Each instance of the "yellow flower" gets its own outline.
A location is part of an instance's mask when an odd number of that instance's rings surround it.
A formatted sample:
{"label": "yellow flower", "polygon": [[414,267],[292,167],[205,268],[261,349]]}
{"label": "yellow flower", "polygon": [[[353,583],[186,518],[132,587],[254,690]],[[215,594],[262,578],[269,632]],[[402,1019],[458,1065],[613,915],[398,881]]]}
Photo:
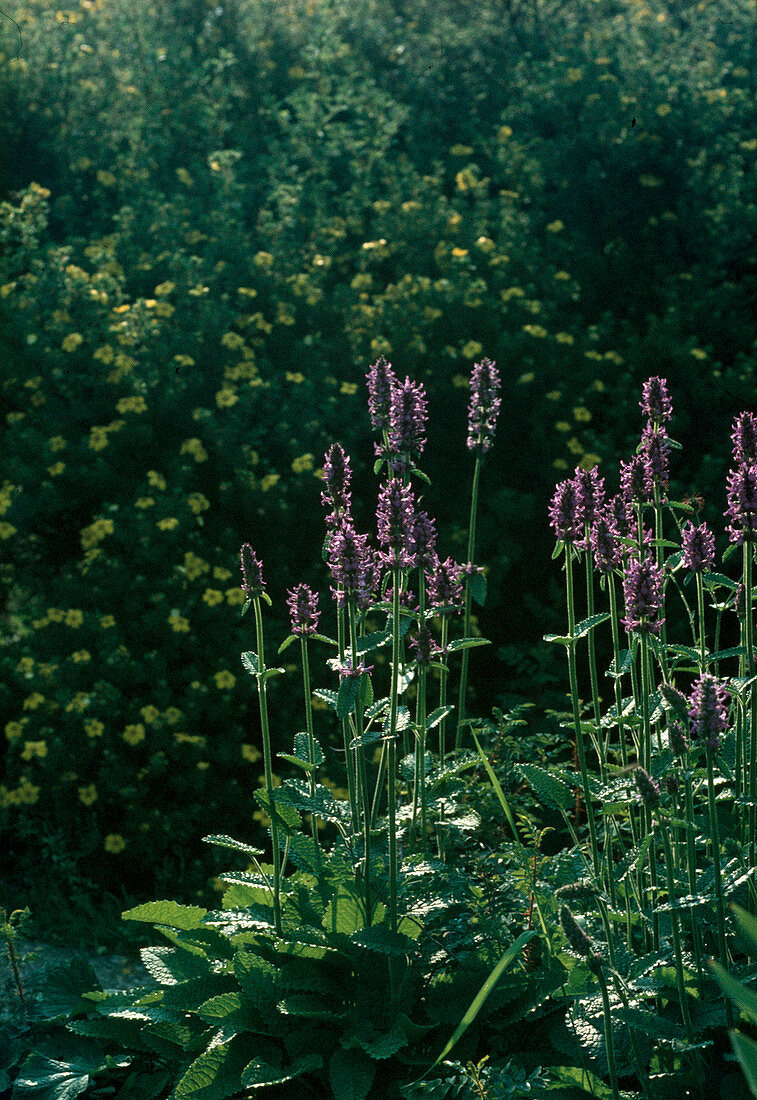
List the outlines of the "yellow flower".
{"label": "yellow flower", "polygon": [[253,263],[262,269],[269,270],[273,264],[274,258],[272,254],[264,251],[258,251],[253,257]]}
{"label": "yellow flower", "polygon": [[35,758],[44,759],[47,755],[47,743],[43,740],[38,741],[26,741],[20,758],[25,761],[30,761]]}
{"label": "yellow flower", "polygon": [[107,344],[97,348],[93,353],[93,359],[100,361],[107,365],[113,361],[114,353],[112,346]]}
{"label": "yellow flower", "polygon": [[567,72],[569,82],[574,83],[578,82],[582,79],[583,75],[583,71],[581,68],[575,67],[576,68],[570,67]]}
{"label": "yellow flower", "polygon": [[184,354],[178,354],[173,357],[174,362],[175,362],[180,366],[187,366],[187,367],[195,365],[195,360],[191,356]]}
{"label": "yellow flower", "polygon": [[588,452],[581,456],[578,464],[581,469],[590,470],[599,465],[602,461],[601,457],[593,453]]}
{"label": "yellow flower", "polygon": [[660,186],[662,182],[659,178],[649,174],[644,174],[639,177],[639,182],[643,188],[654,188]]}
{"label": "yellow flower", "polygon": [[453,247],[451,255],[455,258],[459,259],[468,256],[470,250],[457,246]]}
{"label": "yellow flower", "polygon": [[260,484],[262,491],[266,492],[275,485],[280,479],[280,475],[277,473],[271,473],[266,475],[261,479]]}
{"label": "yellow flower", "polygon": [[570,274],[564,270],[560,270],[555,273],[554,278],[560,281],[565,281],[570,279]]}
{"label": "yellow flower", "polygon": [[171,705],[164,713],[164,718],[169,725],[174,725],[182,718],[182,713],[180,709]]}
{"label": "yellow flower", "polygon": [[126,840],[119,834],[108,834],[104,839],[103,847],[105,851],[111,854],[120,854],[126,847]]}
{"label": "yellow flower", "polygon": [[242,758],[251,763],[256,763],[261,757],[261,752],[254,746],[250,744],[243,744],[240,746]]}
{"label": "yellow flower", "polygon": [[473,151],[473,147],[458,143],[449,148],[449,153],[453,156],[469,156]]}
{"label": "yellow flower", "polygon": [[16,667],[16,671],[26,674],[31,674],[33,670],[35,662],[33,657],[27,656],[23,656],[19,661]]}
{"label": "yellow flower", "polygon": [[519,384],[528,384],[534,380],[535,376],[535,372],[531,371],[530,372],[526,372],[520,375],[516,382]]}
{"label": "yellow flower", "polygon": [[216,403],[218,408],[229,408],[234,406],[238,402],[239,398],[234,387],[224,386],[221,390],[216,393],[215,397]]}
{"label": "yellow flower", "polygon": [[141,509],[145,509],[149,507],[154,506],[155,502],[153,497],[139,497],[135,502],[135,506]]}
{"label": "yellow flower", "polygon": [[7,522],[0,522],[0,539],[6,540],[17,532],[17,528]]}
{"label": "yellow flower", "polygon": [[65,352],[73,352],[83,343],[84,337],[79,333],[72,333],[64,337],[61,346]]}
{"label": "yellow flower", "polygon": [[557,469],[564,470],[568,469],[568,465],[567,461],[563,458],[558,458],[553,461],[552,465]]}
{"label": "yellow flower", "polygon": [[507,125],[503,125],[498,129],[497,134],[497,138],[500,143],[504,143],[513,133],[513,131],[511,127]]}
{"label": "yellow flower", "polygon": [[577,406],[579,407],[574,407],[573,412],[574,419],[580,422],[587,422],[591,421],[592,417],[590,410],[583,406]]}
{"label": "yellow flower", "polygon": [[112,628],[115,624],[115,618],[111,615],[105,615],[100,618],[100,625],[101,629],[107,629]]}
{"label": "yellow flower", "polygon": [[100,721],[96,719],[92,719],[84,723],[84,728],[89,738],[94,738],[102,736],[104,729],[104,724]]}
{"label": "yellow flower", "polygon": [[246,596],[244,592],[241,588],[237,587],[231,589],[227,589],[225,593],[227,604],[233,607],[236,606],[241,606],[245,603]]}
{"label": "yellow flower", "polygon": [[671,104],[665,103],[659,104],[656,108],[656,112],[660,117],[664,117],[669,114],[672,110]]}
{"label": "yellow flower", "polygon": [[217,566],[213,568],[213,578],[219,581],[227,581],[232,575],[231,571],[223,567]]}
{"label": "yellow flower", "polygon": [[46,469],[51,477],[58,476],[65,470],[65,463],[59,461]]}
{"label": "yellow flower", "polygon": [[210,507],[210,503],[204,495],[198,492],[193,492],[187,496],[187,501],[192,512],[196,515],[209,509]]}
{"label": "yellow flower", "polygon": [[78,789],[78,795],[81,802],[86,806],[92,805],[98,799],[98,794],[94,783],[87,786],[80,786]]}
{"label": "yellow flower", "polygon": [[566,445],[568,449],[572,454],[581,455],[584,450],[579,440],[572,436],[567,442]]}
{"label": "yellow flower", "polygon": [[193,735],[183,732],[175,732],[173,736],[176,743],[185,743],[197,745],[204,745],[205,741],[204,737],[200,735]]}
{"label": "yellow flower", "polygon": [[186,618],[177,614],[178,615],[170,615],[168,621],[173,631],[177,633],[185,633],[190,631],[190,624]]}
{"label": "yellow flower", "polygon": [[349,381],[342,381],[339,392],[343,395],[354,395],[357,391],[358,387],[357,383],[347,382]]}
{"label": "yellow flower", "polygon": [[147,705],[140,709],[140,714],[144,721],[148,725],[154,725],[160,717],[160,711],[153,705]]}
{"label": "yellow flower", "polygon": [[546,225],[546,229],[550,232],[555,233],[561,232],[564,228],[564,223],[558,219]]}
{"label": "yellow flower", "polygon": [[235,686],[236,678],[229,670],[220,670],[214,674],[214,679],[217,687],[221,690],[229,690]]}
{"label": "yellow flower", "polygon": [[23,733],[23,726],[22,722],[14,721],[10,721],[5,726],[5,735],[8,740],[11,741],[15,740],[21,737]]}
{"label": "yellow flower", "polygon": [[604,358],[609,361],[618,366],[623,365],[625,361],[621,355],[617,352],[613,350],[604,353]]}
{"label": "yellow flower", "polygon": [[164,477],[154,470],[150,470],[147,474],[148,482],[151,488],[156,488],[159,490],[165,490],[166,486],[166,481]]}
{"label": "yellow flower", "polygon": [[136,413],[143,413],[148,409],[144,398],[140,395],[135,395],[121,399],[116,403],[116,408],[119,413],[133,412]]}
{"label": "yellow flower", "polygon": [[513,286],[502,290],[500,296],[503,302],[507,302],[514,297],[519,297],[521,298],[525,296],[525,291],[519,286]]}
{"label": "yellow flower", "polygon": [[45,697],[38,692],[34,692],[23,701],[23,710],[35,710],[45,701]]}
{"label": "yellow flower", "polygon": [[540,337],[538,338],[546,337],[548,334],[546,329],[539,325],[529,325],[522,326],[525,332],[534,337]]}
{"label": "yellow flower", "polygon": [[105,187],[113,186],[116,182],[116,177],[111,171],[101,169],[97,171],[96,176],[97,180]]}
{"label": "yellow flower", "polygon": [[144,740],[146,735],[145,726],[141,723],[127,725],[122,735],[125,742],[131,746],[135,746]]}
{"label": "yellow flower", "polygon": [[202,559],[197,555],[190,551],[185,553],[184,558],[184,570],[186,575],[189,580],[193,580],[209,570],[209,564]]}
{"label": "yellow flower", "polygon": [[208,458],[208,454],[199,438],[194,437],[184,441],[181,446],[180,450],[180,454],[189,454],[194,458],[196,462],[205,462]]}
{"label": "yellow flower", "polygon": [[[299,473],[313,470],[314,466],[314,456],[310,453],[306,453],[294,459],[291,466],[294,473]],[[343,387],[349,384],[343,383]],[[343,388],[341,392],[345,392]]]}
{"label": "yellow flower", "polygon": [[470,340],[461,349],[463,356],[468,359],[473,359],[482,352],[483,346],[477,341]]}
{"label": "yellow flower", "polygon": [[210,607],[215,606],[223,601],[223,595],[219,590],[213,589],[207,589],[203,595],[203,601]]}
{"label": "yellow flower", "polygon": [[179,526],[179,521],[174,517],[167,517],[157,522],[156,524],[160,530],[172,530]]}
{"label": "yellow flower", "polygon": [[61,436],[57,436],[49,439],[48,441],[48,445],[53,452],[56,452],[65,449],[67,445],[67,441]]}
{"label": "yellow flower", "polygon": [[564,344],[570,346],[574,344],[574,338],[571,334],[564,332],[559,332],[555,334],[555,340],[559,343]]}
{"label": "yellow flower", "polygon": [[95,426],[90,429],[89,444],[90,449],[97,451],[104,449],[109,442],[105,427],[99,426]]}
{"label": "yellow flower", "polygon": [[571,431],[571,423],[562,420],[555,423],[555,429],[559,432],[563,433]]}
{"label": "yellow flower", "polygon": [[72,659],[74,663],[84,663],[91,660],[91,654],[85,649],[76,651],[71,654]]}
{"label": "yellow flower", "polygon": [[232,332],[226,332],[221,338],[221,345],[231,350],[235,350],[243,346],[245,342],[243,337],[240,334]]}
{"label": "yellow flower", "polygon": [[36,803],[39,797],[40,787],[32,784],[26,777],[22,777],[19,787],[16,793],[19,802],[30,805]]}
{"label": "yellow flower", "polygon": [[700,348],[694,348],[690,350],[690,354],[695,358],[699,360],[705,360],[707,357],[707,352]]}
{"label": "yellow flower", "polygon": [[154,291],[155,297],[160,297],[168,295],[175,289],[175,285],[172,281],[168,280],[156,286]]}

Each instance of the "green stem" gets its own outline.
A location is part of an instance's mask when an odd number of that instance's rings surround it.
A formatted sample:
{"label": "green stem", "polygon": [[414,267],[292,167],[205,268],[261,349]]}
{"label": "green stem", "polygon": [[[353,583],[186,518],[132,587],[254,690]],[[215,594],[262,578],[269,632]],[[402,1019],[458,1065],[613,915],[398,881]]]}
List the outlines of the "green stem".
{"label": "green stem", "polygon": [[[757,692],[753,683],[750,688],[749,722],[745,724],[745,734],[748,734],[749,746],[749,865],[755,867],[757,860],[757,806],[755,800],[757,793]],[[746,651],[746,677],[751,678],[754,674],[754,629],[752,603],[753,565],[752,543],[744,540],[744,596]]]}
{"label": "green stem", "polygon": [[672,907],[675,903],[676,895],[673,871],[673,861],[666,823],[661,820],[658,832],[662,841],[666,869],[668,901],[671,908],[670,912],[677,982],[681,1012],[687,1038],[691,1044],[694,1040],[694,1035],[688,1005],[688,997],[685,986],[679,928],[679,919],[678,914]]}
{"label": "green stem", "polygon": [[[728,963],[725,935],[725,916],[722,885],[719,833],[714,783],[713,751],[708,744],[705,748],[706,756],[708,788],[708,801],[715,886],[717,919],[718,927],[718,947],[721,964],[727,969]],[[733,1012],[730,999],[726,998],[726,1008],[729,1028],[734,1026]]]}
{"label": "green stem", "polygon": [[[440,642],[442,653],[442,662],[444,666],[440,671],[439,702],[440,709],[447,706],[447,685],[448,677],[446,647],[447,646],[449,625],[447,615],[443,613],[441,624],[441,637]],[[444,817],[443,796],[440,800],[437,834],[438,853],[440,861],[446,862],[443,825]],[[446,752],[446,716],[441,719],[439,726],[439,749],[438,766],[441,771],[444,767]]]}
{"label": "green stem", "polygon": [[[590,680],[594,718],[599,736],[600,733],[600,722],[601,718],[596,659],[596,648],[594,631],[590,630],[588,637]],[[584,556],[585,560],[587,599],[587,617],[592,617],[595,611],[594,594],[594,582],[591,553],[587,551]],[[604,782],[605,776],[605,762],[600,753],[599,762],[601,775]],[[589,526],[585,523],[585,535],[587,546],[589,539]]]}
{"label": "green stem", "polygon": [[401,571],[397,566],[393,568],[392,641],[392,671],[390,701],[390,722],[388,748],[387,773],[388,812],[389,818],[389,861],[390,883],[389,910],[391,932],[397,932],[397,837],[396,814],[397,810],[396,795],[396,747],[398,700],[398,682],[400,647],[400,593]]}
{"label": "green stem", "polygon": [[[311,797],[316,798],[317,774],[314,732],[311,699],[311,689],[309,667],[309,656],[306,635],[302,634],[300,638],[300,643],[305,704],[306,727],[308,739],[309,764],[311,764],[310,779]],[[317,818],[314,812],[311,816],[312,833],[317,849],[319,846],[319,842]]]}
{"label": "green stem", "polygon": [[706,645],[705,622],[704,591],[704,585],[701,571],[696,571],[696,577],[698,616],[698,636],[700,656],[699,655],[700,673],[706,673]]}
{"label": "green stem", "polygon": [[[356,776],[362,807],[362,824],[364,855],[363,884],[366,919],[369,926],[371,922],[370,864],[371,858],[370,829],[370,797],[368,786],[365,746],[361,745],[355,750],[356,758]],[[352,658],[352,668],[358,664],[357,648],[358,636],[355,601],[352,597],[348,604],[350,632],[350,643]],[[360,739],[364,731],[363,691],[361,683],[356,702],[355,716],[356,724],[356,737]]]}
{"label": "green stem", "polygon": [[281,856],[279,842],[277,818],[273,798],[273,783],[270,736],[267,702],[267,687],[264,675],[265,671],[264,638],[260,600],[260,596],[255,596],[254,601],[258,665],[259,671],[257,675],[259,703],[263,743],[265,787],[267,793],[273,854],[274,882],[273,896],[274,918],[274,926],[277,937],[282,935],[281,901]]}
{"label": "green stem", "polygon": [[580,718],[575,648],[575,611],[573,585],[571,546],[567,544],[565,561],[569,631],[568,656],[570,687],[576,743],[584,795],[592,854],[592,862],[596,878],[600,880],[600,861],[593,807]]}
{"label": "green stem", "polygon": [[[649,652],[648,634],[643,629],[640,633],[641,649],[641,670],[642,734],[641,738],[642,756],[642,767],[651,775],[651,728],[649,706],[650,691]],[[656,864],[654,838],[653,836],[649,851],[650,885],[652,889],[653,947],[656,952],[659,947],[659,922],[656,907],[655,889],[656,885]],[[644,805],[642,813],[643,829],[644,838],[652,832],[652,822],[650,808]]]}
{"label": "green stem", "polygon": [[[481,451],[477,449],[476,454],[472,489],[467,551],[467,566],[472,566],[475,548],[478,496],[481,465],[483,460]],[[455,748],[457,751],[461,746],[463,725],[466,715],[466,699],[469,650],[465,649],[462,653],[459,690],[458,719]],[[465,595],[463,637],[469,637],[470,633],[471,605],[470,574],[467,575],[465,587]]]}
{"label": "green stem", "polygon": [[[350,747],[351,737],[349,718],[345,717],[341,721],[343,747],[345,755],[345,763],[348,792],[351,814],[351,826],[353,834],[357,833],[359,825],[359,816],[357,804],[356,777],[352,751]],[[337,616],[337,630],[339,662],[342,667],[345,661],[346,637],[344,608],[339,606]],[[355,656],[353,652],[353,661]]]}
{"label": "green stem", "polygon": [[597,973],[602,997],[604,1022],[605,1042],[609,1074],[613,1096],[613,1100],[621,1100],[617,1076],[615,1057],[614,1040],[612,1026],[612,1019],[608,989],[603,969],[599,966]]}

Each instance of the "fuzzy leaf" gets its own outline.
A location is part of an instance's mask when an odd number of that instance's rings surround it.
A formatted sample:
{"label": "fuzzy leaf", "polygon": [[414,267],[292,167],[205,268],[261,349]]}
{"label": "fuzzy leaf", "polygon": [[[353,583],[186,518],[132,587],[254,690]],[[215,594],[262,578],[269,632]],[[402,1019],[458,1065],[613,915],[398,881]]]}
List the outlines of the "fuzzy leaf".
{"label": "fuzzy leaf", "polygon": [[358,639],[356,648],[358,656],[370,652],[392,641],[392,634],[390,630],[384,629],[364,635]]}
{"label": "fuzzy leaf", "polygon": [[436,708],[428,717],[426,721],[426,730],[431,730],[440,724],[444,718],[454,711],[454,705],[446,705],[446,706]]}
{"label": "fuzzy leaf", "polygon": [[365,927],[365,914],[363,902],[356,888],[345,882],[340,882],[337,890],[330,902],[322,922],[323,928],[332,933],[342,933],[347,935]]}
{"label": "fuzzy leaf", "polygon": [[350,934],[349,939],[355,945],[380,954],[399,957],[407,955],[412,952],[415,945],[413,940],[406,936],[399,933],[394,933],[386,925],[374,925]]}
{"label": "fuzzy leaf", "polygon": [[207,914],[207,910],[197,906],[185,906],[171,900],[161,900],[140,905],[121,914],[123,920],[145,921],[150,923],[166,925],[173,928],[187,930],[198,928]]}
{"label": "fuzzy leaf", "polygon": [[336,707],[337,718],[343,720],[354,711],[357,697],[360,690],[360,681],[362,677],[358,678],[351,676],[346,676],[341,680],[337,696]]}
{"label": "fuzzy leaf", "polygon": [[193,1100],[223,1100],[239,1091],[241,1083],[241,1073],[246,1061],[238,1044],[235,1049],[233,1039],[212,1045],[193,1062],[176,1086],[175,1093],[177,1100],[192,1096]]}
{"label": "fuzzy leaf", "polygon": [[259,674],[260,669],[259,660],[257,654],[252,651],[248,651],[241,654],[241,660],[244,667],[251,675],[256,676]]}
{"label": "fuzzy leaf", "polygon": [[51,967],[46,970],[44,1000],[45,1014],[51,1017],[58,1015],[72,1015],[86,1003],[82,1001],[82,995],[89,992],[103,989],[95,972],[89,962],[81,956],[75,956],[66,964],[56,967]]}
{"label": "fuzzy leaf", "polygon": [[252,1089],[285,1083],[313,1070],[318,1069],[324,1064],[321,1056],[316,1054],[310,1054],[293,1062],[288,1066],[281,1068],[276,1068],[260,1058],[254,1058],[242,1072],[242,1086],[246,1089]]}
{"label": "fuzzy leaf", "polygon": [[328,704],[331,709],[336,710],[338,693],[330,689],[320,689],[314,689],[313,694]]}
{"label": "fuzzy leaf", "polygon": [[473,573],[468,577],[467,586],[475,603],[483,607],[486,599],[487,591],[487,583],[486,576],[482,573]]}
{"label": "fuzzy leaf", "polygon": [[709,966],[723,992],[741,1011],[745,1012],[752,1023],[757,1022],[757,993],[735,978],[716,961],[710,959]]}
{"label": "fuzzy leaf", "polygon": [[196,956],[172,947],[149,947],[141,949],[140,954],[144,966],[156,981],[163,986],[173,986],[189,978],[204,976],[210,969],[211,965],[209,959]]}
{"label": "fuzzy leaf", "polygon": [[97,1072],[103,1061],[102,1049],[97,1045],[64,1034],[55,1041],[47,1040],[27,1058],[21,1067],[13,1089],[13,1096],[20,1100],[71,1100],[85,1091],[88,1087],[91,1075]]}
{"label": "fuzzy leaf", "polygon": [[277,651],[277,655],[281,655],[292,643],[296,641],[298,636],[294,634],[291,634],[282,642]]}
{"label": "fuzzy leaf", "polygon": [[575,640],[579,639],[587,635],[600,624],[610,619],[610,612],[603,612],[591,616],[583,620],[576,624],[573,636]]}
{"label": "fuzzy leaf", "polygon": [[257,856],[263,854],[261,850],[244,843],[224,834],[214,834],[203,837],[202,841],[217,847],[239,851],[245,854]]}
{"label": "fuzzy leaf", "polygon": [[491,644],[488,639],[473,637],[468,637],[450,641],[447,646],[447,652],[454,652],[479,646]]}

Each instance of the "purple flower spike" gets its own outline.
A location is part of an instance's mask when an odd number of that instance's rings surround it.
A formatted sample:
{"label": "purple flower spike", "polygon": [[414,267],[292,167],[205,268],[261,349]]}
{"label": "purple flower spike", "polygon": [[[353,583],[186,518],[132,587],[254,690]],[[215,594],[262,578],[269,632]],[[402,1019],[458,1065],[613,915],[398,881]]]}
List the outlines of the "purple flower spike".
{"label": "purple flower spike", "polygon": [[413,538],[417,565],[424,570],[431,567],[435,559],[436,531],[434,522],[425,511],[420,510],[416,513],[413,531]]}
{"label": "purple flower spike", "polygon": [[428,667],[435,656],[439,655],[440,651],[438,646],[435,643],[431,632],[427,626],[423,625],[418,628],[415,634],[409,635],[409,640],[414,653],[417,665],[421,667]]}
{"label": "purple flower spike", "polygon": [[580,503],[574,481],[567,479],[558,484],[552,498],[549,511],[550,523],[558,540],[567,543],[571,543],[582,547],[583,531],[583,523],[580,511]]}
{"label": "purple flower spike", "polygon": [[501,385],[499,373],[493,361],[484,358],[480,363],[475,364],[471,373],[470,384],[470,396],[468,410],[468,432],[467,447],[471,450],[478,450],[485,454],[493,444],[496,425],[501,403],[500,393]]}
{"label": "purple flower spike", "polygon": [[[427,401],[424,388],[420,383],[413,383],[407,376],[404,383],[395,387],[392,393],[388,433],[389,470],[396,476],[403,476],[414,462],[419,459],[426,443],[425,430],[427,415]],[[379,447],[377,453],[382,453]]]}
{"label": "purple flower spike", "polygon": [[741,546],[745,541],[752,542],[757,538],[757,463],[750,464],[743,463],[729,474],[727,481],[727,495],[728,507],[724,515],[732,521],[726,528],[731,542]]}
{"label": "purple flower spike", "polygon": [[659,804],[661,795],[659,786],[642,767],[637,767],[634,772],[634,781],[641,800],[646,807],[650,809],[656,808]]}
{"label": "purple flower spike", "polygon": [[371,672],[375,666],[367,666],[362,660],[353,666],[348,664],[340,664],[338,660],[334,663],[334,667],[339,674],[340,682],[345,679],[358,679],[365,673]]}
{"label": "purple flower spike", "polygon": [[579,522],[591,526],[598,512],[603,508],[605,501],[605,480],[599,473],[596,467],[591,470],[585,470],[577,467],[575,472],[574,479],[579,516]]}
{"label": "purple flower spike", "polygon": [[257,558],[249,543],[245,543],[241,548],[240,554],[241,568],[243,579],[241,587],[249,598],[254,598],[262,594],[265,588],[265,583],[262,576],[262,564]]}
{"label": "purple flower spike", "polygon": [[663,427],[655,431],[649,423],[644,429],[642,435],[642,452],[646,459],[652,479],[656,482],[666,487],[669,479],[669,457],[671,448],[669,439]]}
{"label": "purple flower spike", "polygon": [[707,527],[706,522],[696,526],[690,521],[686,521],[682,529],[683,564],[690,572],[707,572],[713,569],[715,558],[715,540],[714,535]]}
{"label": "purple flower spike", "polygon": [[673,721],[668,728],[669,741],[671,749],[675,755],[682,757],[688,749],[688,741],[682,725],[679,721]]}
{"label": "purple flower spike", "polygon": [[662,572],[651,558],[645,558],[640,561],[636,560],[631,561],[624,579],[624,591],[626,614],[623,624],[628,631],[633,631],[659,633],[663,620],[658,621],[657,617],[662,607]]}
{"label": "purple flower spike", "polygon": [[443,563],[436,556],[432,571],[426,573],[428,600],[432,608],[446,607],[450,605],[461,605],[463,601],[463,590],[462,579],[465,568],[448,557]]}
{"label": "purple flower spike", "polygon": [[611,511],[617,528],[618,536],[622,538],[628,538],[635,537],[636,533],[635,526],[635,519],[632,507],[627,499],[622,492],[612,498],[610,502]]}
{"label": "purple flower spike", "polygon": [[732,436],[734,461],[738,464],[757,462],[757,417],[753,412],[744,411],[734,420]]}
{"label": "purple flower spike", "polygon": [[337,526],[343,518],[348,518],[350,514],[351,502],[351,495],[350,486],[352,474],[349,458],[339,443],[334,443],[329,447],[324,457],[324,478],[326,487],[321,496],[322,504],[333,509],[326,520],[328,526]]}
{"label": "purple flower spike", "polygon": [[654,494],[653,474],[646,454],[642,453],[632,457],[629,461],[620,463],[620,475],[621,491],[629,504],[648,501],[652,499]]}
{"label": "purple flower spike", "polygon": [[292,634],[302,637],[313,634],[317,628],[319,615],[318,604],[318,594],[313,592],[306,584],[299,584],[288,592],[287,606],[290,612]]}
{"label": "purple flower spike", "polygon": [[573,915],[567,905],[562,905],[559,914],[561,926],[571,948],[576,954],[586,959],[590,970],[595,973],[602,969],[602,959],[592,940]]}
{"label": "purple flower spike", "polygon": [[602,514],[597,516],[594,521],[590,533],[590,543],[593,554],[595,566],[599,572],[611,573],[621,565],[622,559],[622,549],[619,539],[619,533],[615,519],[611,511],[607,510]]}
{"label": "purple flower spike", "polygon": [[398,385],[398,380],[389,362],[382,355],[369,369],[367,376],[368,398],[368,403],[372,426],[374,430],[381,430],[389,426],[393,392]]}
{"label": "purple flower spike", "polygon": [[414,530],[416,520],[414,508],[414,494],[410,485],[406,485],[398,478],[393,478],[380,489],[377,510],[377,535],[383,549],[380,553],[381,560],[389,566],[403,568],[413,567],[416,563]]}
{"label": "purple flower spike", "polygon": [[702,743],[712,750],[717,750],[720,736],[728,727],[728,709],[730,698],[728,691],[714,676],[706,673],[701,675],[695,683],[689,700],[690,704],[689,715],[691,723],[690,730],[692,740]]}
{"label": "purple flower spike", "polygon": [[357,534],[350,523],[345,523],[330,536],[328,562],[332,578],[341,589],[331,587],[339,606],[343,607],[348,599],[354,599],[359,610],[370,604],[374,580],[374,565],[373,556],[367,544],[368,536],[364,534]]}
{"label": "purple flower spike", "polygon": [[672,417],[672,402],[667,389],[667,381],[657,376],[652,376],[643,384],[642,391],[643,400],[639,403],[642,410],[652,422],[658,425]]}

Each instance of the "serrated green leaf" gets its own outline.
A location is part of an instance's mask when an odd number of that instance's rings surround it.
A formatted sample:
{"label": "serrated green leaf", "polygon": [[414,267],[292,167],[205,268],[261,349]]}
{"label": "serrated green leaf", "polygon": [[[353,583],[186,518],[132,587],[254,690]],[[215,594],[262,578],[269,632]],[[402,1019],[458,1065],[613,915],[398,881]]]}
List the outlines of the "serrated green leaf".
{"label": "serrated green leaf", "polygon": [[322,922],[323,928],[328,932],[348,935],[365,927],[365,911],[362,898],[358,890],[352,883],[340,882],[336,891],[329,904]]}
{"label": "serrated green leaf", "polygon": [[173,900],[162,900],[143,904],[122,913],[122,919],[148,922],[154,924],[161,924],[173,928],[185,930],[191,930],[200,926],[208,911],[202,907],[181,905]]}
{"label": "serrated green leaf", "polygon": [[350,934],[349,939],[352,944],[370,951],[389,956],[401,957],[409,954],[414,951],[415,941],[398,932],[393,932],[386,925],[374,925]]}
{"label": "serrated green leaf", "polygon": [[336,708],[337,719],[343,720],[354,711],[357,697],[360,690],[360,678],[349,676],[345,676],[341,681],[337,695]]}
{"label": "serrated green leaf", "polygon": [[310,640],[317,641],[336,647],[338,646],[338,641],[320,633],[314,633],[308,636]]}
{"label": "serrated green leaf", "polygon": [[252,651],[246,651],[241,654],[241,660],[244,667],[251,675],[256,676],[258,675],[260,669],[258,655]]}
{"label": "serrated green leaf", "polygon": [[281,655],[289,646],[297,640],[298,636],[294,634],[291,634],[282,642],[277,651],[277,655]]}
{"label": "serrated green leaf", "polygon": [[590,616],[576,624],[574,632],[574,639],[580,639],[587,635],[599,625],[610,618],[610,612],[604,612]]}
{"label": "serrated green leaf", "polygon": [[571,644],[571,639],[566,636],[551,634],[543,635],[543,641],[550,643],[561,644],[568,646]]}
{"label": "serrated green leaf", "polygon": [[45,1014],[51,1017],[58,1015],[72,1015],[86,1005],[82,1000],[83,994],[103,989],[94,970],[89,962],[81,956],[75,956],[62,966],[50,967],[46,970],[44,1000]]}
{"label": "serrated green leaf", "polygon": [[249,1051],[244,1056],[239,1044],[235,1046],[233,1039],[212,1045],[197,1058],[191,1064],[176,1086],[174,1095],[179,1100],[190,1097],[194,1100],[221,1100],[240,1091],[242,1070],[249,1056]]}
{"label": "serrated green leaf", "polygon": [[193,955],[174,947],[148,947],[140,950],[143,965],[157,982],[164,986],[173,986],[189,978],[204,976],[212,967],[209,959]]}
{"label": "serrated green leaf", "polygon": [[517,765],[523,777],[533,789],[538,799],[551,808],[566,812],[570,810],[574,801],[574,795],[569,785],[563,780],[554,774],[536,765],[526,764]]}
{"label": "serrated green leaf", "polygon": [[440,724],[444,718],[454,711],[454,705],[444,705],[446,706],[436,708],[428,717],[426,721],[426,731],[431,730]]}
{"label": "serrated green leaf", "polygon": [[253,847],[236,839],[224,834],[214,834],[203,837],[202,841],[211,845],[227,849],[238,851],[248,855],[258,856],[262,854],[262,850]]}
{"label": "serrated green leaf", "polygon": [[356,650],[359,656],[372,651],[389,643],[392,639],[392,634],[390,630],[383,629],[362,636],[358,638]]}
{"label": "serrated green leaf", "polygon": [[313,1070],[321,1068],[323,1061],[322,1056],[315,1054],[310,1054],[296,1060],[286,1067],[280,1068],[271,1065],[260,1058],[254,1058],[242,1072],[242,1086],[246,1089],[252,1089],[285,1083]]}
{"label": "serrated green leaf", "polygon": [[376,1070],[376,1063],[361,1051],[339,1049],[333,1054],[329,1064],[329,1080],[335,1100],[366,1100],[371,1088]]}
{"label": "serrated green leaf", "polygon": [[325,689],[319,688],[314,690],[312,694],[324,701],[332,709],[336,709],[338,693],[330,689]]}
{"label": "serrated green leaf", "polygon": [[488,639],[472,637],[451,640],[447,646],[447,652],[455,652],[479,646],[492,644]]}
{"label": "serrated green leaf", "polygon": [[98,1045],[64,1034],[55,1040],[49,1039],[44,1042],[22,1064],[13,1087],[13,1096],[21,1100],[72,1100],[88,1088],[90,1076],[98,1071],[103,1061],[102,1049]]}

